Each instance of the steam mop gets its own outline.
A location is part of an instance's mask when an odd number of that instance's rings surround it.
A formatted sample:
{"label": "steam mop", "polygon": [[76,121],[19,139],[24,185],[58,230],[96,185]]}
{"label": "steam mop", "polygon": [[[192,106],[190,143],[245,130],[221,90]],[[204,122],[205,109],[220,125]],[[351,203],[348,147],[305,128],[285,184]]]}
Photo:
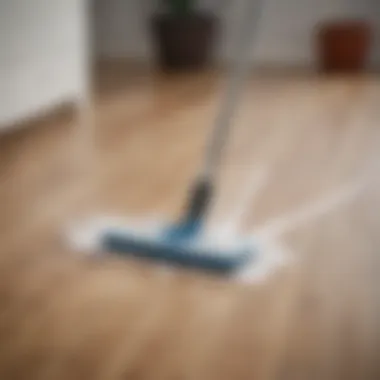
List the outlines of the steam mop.
{"label": "steam mop", "polygon": [[160,263],[206,271],[224,275],[230,274],[254,260],[259,247],[249,239],[240,238],[229,243],[221,242],[205,233],[205,222],[214,191],[214,179],[228,135],[240,93],[245,82],[246,76],[249,72],[249,59],[248,55],[251,47],[253,28],[258,22],[259,14],[258,10],[259,0],[247,0],[243,16],[245,20],[241,24],[241,33],[237,47],[237,61],[228,81],[227,90],[206,151],[205,161],[193,186],[184,215],[177,223],[139,229],[135,227],[121,224],[105,223],[94,228],[86,234],[92,242],[86,246],[91,249],[111,254],[153,261]]}

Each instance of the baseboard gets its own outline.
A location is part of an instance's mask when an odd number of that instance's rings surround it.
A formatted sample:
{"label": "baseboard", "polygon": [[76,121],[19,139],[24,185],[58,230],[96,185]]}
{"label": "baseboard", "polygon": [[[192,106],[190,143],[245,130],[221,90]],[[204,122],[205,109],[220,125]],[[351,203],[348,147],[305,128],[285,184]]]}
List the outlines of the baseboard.
{"label": "baseboard", "polygon": [[[99,84],[99,78],[103,84],[105,82],[110,82],[110,78],[114,73],[117,79],[124,78],[129,79],[137,78],[141,75],[151,74],[156,72],[154,63],[146,59],[122,57],[114,57],[112,58],[99,58],[94,66],[94,77]],[[252,62],[251,70],[252,74],[280,76],[312,76],[321,74],[315,64],[307,60],[299,60],[299,62],[280,62],[276,63],[270,62]],[[223,72],[231,70],[233,66],[232,60],[225,60],[221,59],[213,62],[205,71],[219,71]],[[380,74],[380,59],[377,60],[369,65],[364,74]]]}
{"label": "baseboard", "polygon": [[[155,68],[154,63],[144,59],[136,59],[124,57],[115,57],[113,58],[101,58],[97,60],[93,71],[96,79],[107,77],[112,73],[117,74],[123,73],[132,76],[141,73],[143,74],[148,72],[155,73]],[[312,74],[316,72],[316,68],[308,62],[292,63],[272,63],[261,62],[257,63],[252,63],[252,72],[280,74],[295,73],[308,74]],[[204,71],[223,71],[230,70],[233,66],[234,63],[230,60],[224,60],[216,60],[210,64],[208,68]]]}
{"label": "baseboard", "polygon": [[12,138],[30,133],[34,133],[36,128],[47,128],[53,124],[62,123],[68,123],[77,117],[78,109],[78,103],[73,100],[69,101],[64,101],[51,107],[39,111],[27,117],[21,118],[15,122],[4,124],[0,126],[0,140]]}

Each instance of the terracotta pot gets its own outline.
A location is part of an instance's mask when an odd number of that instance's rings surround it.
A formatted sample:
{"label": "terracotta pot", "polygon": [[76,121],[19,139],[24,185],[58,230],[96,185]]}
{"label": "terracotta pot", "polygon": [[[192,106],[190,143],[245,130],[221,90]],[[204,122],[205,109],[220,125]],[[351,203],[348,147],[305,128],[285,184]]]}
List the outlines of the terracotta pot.
{"label": "terracotta pot", "polygon": [[198,12],[184,16],[170,15],[155,15],[152,20],[153,43],[156,57],[159,68],[165,71],[171,71],[196,70],[201,69],[208,65],[212,57],[214,45],[214,41],[216,36],[218,21],[213,15]]}
{"label": "terracotta pot", "polygon": [[335,21],[325,23],[319,27],[318,34],[318,45],[319,65],[322,71],[327,72],[359,72],[364,70],[367,65],[370,52],[372,34],[370,25],[366,22],[351,20],[347,21]]}

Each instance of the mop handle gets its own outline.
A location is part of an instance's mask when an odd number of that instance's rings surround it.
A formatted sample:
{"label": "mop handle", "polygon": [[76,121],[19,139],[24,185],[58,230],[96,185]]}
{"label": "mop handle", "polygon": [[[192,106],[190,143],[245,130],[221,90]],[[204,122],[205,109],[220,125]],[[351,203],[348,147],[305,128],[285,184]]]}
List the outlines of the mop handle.
{"label": "mop handle", "polygon": [[187,212],[184,219],[184,224],[187,226],[202,221],[208,208],[209,203],[213,196],[214,175],[219,165],[221,158],[223,149],[226,144],[234,115],[235,110],[236,110],[246,77],[249,73],[250,69],[249,55],[252,44],[254,32],[259,20],[261,8],[262,0],[245,0],[244,14],[242,16],[242,26],[237,37],[238,41],[236,52],[237,60],[229,77],[227,83],[227,88],[223,99],[215,123],[206,151],[205,157],[205,161],[200,174],[192,190]]}
{"label": "mop handle", "polygon": [[212,181],[212,178],[220,163],[224,147],[225,147],[232,124],[232,121],[240,99],[246,79],[250,71],[250,62],[249,58],[253,40],[262,9],[262,0],[246,0],[242,18],[241,27],[237,36],[236,61],[227,81],[227,87],[220,106],[220,110],[216,118],[214,127],[210,137],[206,152],[204,165],[202,169],[201,176],[205,181]]}

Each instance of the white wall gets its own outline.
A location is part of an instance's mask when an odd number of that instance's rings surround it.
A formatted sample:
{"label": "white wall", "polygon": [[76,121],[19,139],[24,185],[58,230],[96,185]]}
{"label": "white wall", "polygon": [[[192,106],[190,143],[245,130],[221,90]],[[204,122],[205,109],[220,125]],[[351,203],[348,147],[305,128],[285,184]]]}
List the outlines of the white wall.
{"label": "white wall", "polygon": [[94,14],[95,46],[97,55],[104,57],[133,57],[145,59],[150,56],[150,48],[149,33],[147,21],[151,7],[146,2],[150,0],[93,0],[95,5]]}
{"label": "white wall", "polygon": [[86,53],[85,47],[86,37],[84,26],[86,6],[85,0],[6,0],[0,2],[0,125],[7,125],[64,101],[75,99],[82,96],[86,83],[84,74]]}
{"label": "white wall", "polygon": [[[343,17],[366,17],[377,26],[380,24],[380,6],[376,0],[264,0],[264,6],[263,13],[255,44],[251,49],[252,60],[257,62],[275,64],[281,63],[290,64],[310,64],[313,60],[313,54],[311,42],[313,26],[319,21],[326,18]],[[147,20],[150,10],[147,4],[150,0],[94,0],[97,4],[95,23],[97,47],[97,55],[104,57],[131,57],[143,59],[148,59],[151,53]],[[225,1],[224,11],[220,14],[225,23],[219,51],[220,59],[229,60],[233,55],[234,33],[236,29],[238,15],[247,0],[235,0],[233,1]],[[376,55],[380,56],[380,48],[376,46]]]}

